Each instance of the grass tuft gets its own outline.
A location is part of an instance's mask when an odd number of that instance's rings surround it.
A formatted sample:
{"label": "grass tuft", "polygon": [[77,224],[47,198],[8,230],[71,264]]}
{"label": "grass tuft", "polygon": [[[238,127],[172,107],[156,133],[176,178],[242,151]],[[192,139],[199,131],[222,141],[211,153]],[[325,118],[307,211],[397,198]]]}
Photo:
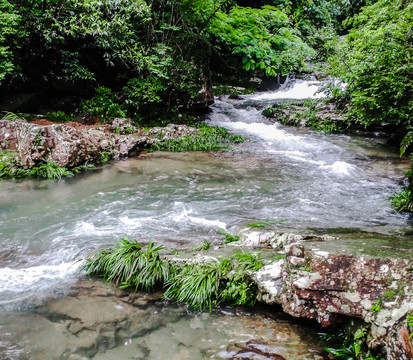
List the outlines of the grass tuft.
{"label": "grass tuft", "polygon": [[212,127],[202,124],[199,130],[198,135],[185,137],[180,139],[169,139],[153,144],[151,150],[156,151],[182,152],[185,151],[217,151],[228,150],[231,144],[241,143],[245,141],[243,137],[236,135],[230,135],[225,128],[217,127]]}
{"label": "grass tuft", "polygon": [[150,242],[145,249],[136,241],[125,237],[112,247],[100,251],[86,262],[83,269],[87,274],[101,276],[107,281],[112,281],[122,288],[131,287],[138,289],[150,290],[156,287],[163,286],[165,290],[164,298],[175,302],[188,304],[191,308],[202,309],[209,309],[222,303],[252,306],[256,300],[256,286],[248,275],[253,271],[257,271],[264,265],[260,254],[238,253],[231,257],[218,260],[212,262],[189,264],[175,260],[171,260],[161,254],[163,247]]}
{"label": "grass tuft", "polygon": [[155,246],[154,242],[150,242],[145,249],[136,241],[125,237],[112,248],[102,250],[86,262],[84,269],[88,275],[97,275],[102,276],[105,280],[114,282],[122,288],[132,287],[139,289],[152,290],[156,285],[161,285],[168,280],[173,272],[173,265],[161,259],[159,253],[163,250],[163,246]]}

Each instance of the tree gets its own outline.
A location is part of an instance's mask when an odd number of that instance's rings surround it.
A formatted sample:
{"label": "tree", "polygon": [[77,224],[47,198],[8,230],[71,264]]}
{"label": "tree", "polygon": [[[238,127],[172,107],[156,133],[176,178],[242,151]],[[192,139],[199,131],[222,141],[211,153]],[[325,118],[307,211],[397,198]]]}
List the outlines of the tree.
{"label": "tree", "polygon": [[13,6],[6,0],[0,0],[0,84],[5,78],[8,74],[11,74],[14,68],[13,54],[12,50],[13,46],[13,36],[17,34],[18,30],[18,26],[20,18],[15,12]]}
{"label": "tree", "polygon": [[412,1],[398,0],[380,0],[375,4],[364,8],[360,14],[349,20],[348,24],[353,27],[346,38],[339,46],[338,53],[331,61],[331,73],[347,83],[346,93],[350,100],[351,112],[355,119],[366,127],[374,123],[394,124],[400,126],[406,126],[412,123],[413,119],[413,8]]}

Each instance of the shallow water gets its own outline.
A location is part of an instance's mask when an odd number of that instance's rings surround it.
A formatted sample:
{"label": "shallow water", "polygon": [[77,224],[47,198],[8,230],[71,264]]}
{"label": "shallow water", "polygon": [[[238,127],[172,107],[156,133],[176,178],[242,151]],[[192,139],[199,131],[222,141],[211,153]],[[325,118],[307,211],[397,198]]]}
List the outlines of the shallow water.
{"label": "shallow water", "polygon": [[250,221],[266,219],[283,220],[283,227],[291,229],[316,229],[351,228],[388,234],[401,234],[410,223],[408,217],[391,210],[387,198],[401,189],[403,174],[408,165],[394,150],[385,147],[379,139],[360,138],[343,135],[327,135],[306,129],[293,128],[271,123],[260,115],[260,109],[275,99],[286,97],[300,98],[314,95],[315,83],[297,82],[297,87],[288,89],[285,93],[268,93],[245,96],[242,101],[228,100],[225,96],[217,100],[207,122],[211,124],[226,127],[231,133],[244,135],[248,141],[234,147],[234,152],[220,153],[150,153],[136,159],[112,163],[74,178],[57,181],[0,181],[0,306],[3,313],[30,308],[32,304],[64,292],[78,277],[76,270],[86,256],[126,235],[144,242],[151,240],[170,246],[198,243],[206,239],[219,242],[218,227],[234,233]]}
{"label": "shallow water", "polygon": [[305,360],[323,360],[320,341],[315,334],[314,324],[298,324],[282,314],[265,307],[258,307],[252,311],[240,307],[215,309],[211,313],[190,311],[184,307],[178,307],[164,304],[155,297],[151,298],[144,294],[137,294],[130,298],[100,282],[82,281],[73,288],[70,294],[38,306],[27,313],[12,313],[0,319],[0,326],[7,331],[0,338],[0,357],[4,360],[26,360],[61,359],[80,360],[91,359],[95,360],[118,359],[166,359],[186,360],[247,358],[252,359],[281,359],[274,356],[282,356],[286,359]]}

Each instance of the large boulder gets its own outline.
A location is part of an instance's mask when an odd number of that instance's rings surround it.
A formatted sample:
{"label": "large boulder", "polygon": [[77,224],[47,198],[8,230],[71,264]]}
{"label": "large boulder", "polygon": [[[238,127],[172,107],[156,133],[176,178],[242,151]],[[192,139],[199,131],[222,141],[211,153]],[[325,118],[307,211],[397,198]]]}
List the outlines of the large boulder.
{"label": "large boulder", "polygon": [[176,125],[172,124],[162,128],[154,128],[146,131],[140,130],[133,126],[129,119],[115,119],[112,124],[92,126],[86,126],[76,123],[71,126],[64,124],[58,124],[40,125],[19,120],[13,121],[0,121],[0,150],[8,149],[17,152],[19,165],[28,168],[38,165],[39,163],[53,161],[59,166],[71,168],[84,164],[98,162],[102,152],[110,153],[112,157],[118,159],[137,154],[146,148],[150,147],[153,143],[170,139],[183,137],[189,135],[195,135],[199,130],[183,125]]}
{"label": "large boulder", "polygon": [[[404,257],[375,256],[360,254],[340,253],[340,251],[327,251],[314,241],[336,241],[330,237],[312,237],[289,234],[267,234],[255,241],[256,245],[277,247],[281,251],[281,244],[285,243],[284,258],[265,266],[254,276],[259,289],[258,300],[268,304],[280,304],[285,312],[296,317],[315,319],[324,327],[351,318],[362,319],[370,328],[369,346],[373,348],[385,345],[389,360],[411,359],[413,353],[412,342],[409,338],[406,319],[409,312],[413,312],[413,274],[411,270],[412,260]],[[253,231],[253,236],[245,236],[243,243],[259,238]]]}

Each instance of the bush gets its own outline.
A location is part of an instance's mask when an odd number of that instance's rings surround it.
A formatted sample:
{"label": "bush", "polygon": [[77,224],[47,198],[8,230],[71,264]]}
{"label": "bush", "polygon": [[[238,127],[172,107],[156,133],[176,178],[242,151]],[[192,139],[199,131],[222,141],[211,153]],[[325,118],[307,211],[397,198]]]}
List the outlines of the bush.
{"label": "bush", "polygon": [[413,3],[400,0],[380,0],[373,5],[365,7],[360,14],[347,21],[347,24],[353,26],[345,40],[340,44],[337,55],[330,59],[332,75],[337,76],[348,84],[345,91],[348,95],[350,102],[350,110],[353,116],[363,125],[367,127],[373,123],[378,123],[402,125],[410,125],[413,113],[413,87],[412,62],[405,59],[411,59],[413,52],[413,33],[412,29],[413,17]]}
{"label": "bush", "polygon": [[80,105],[80,109],[82,112],[90,114],[97,117],[103,121],[108,121],[113,119],[117,117],[125,117],[126,113],[122,109],[119,103],[115,102],[111,94],[111,90],[107,88],[103,87],[98,87],[96,90],[96,95],[91,99],[83,101]]}

